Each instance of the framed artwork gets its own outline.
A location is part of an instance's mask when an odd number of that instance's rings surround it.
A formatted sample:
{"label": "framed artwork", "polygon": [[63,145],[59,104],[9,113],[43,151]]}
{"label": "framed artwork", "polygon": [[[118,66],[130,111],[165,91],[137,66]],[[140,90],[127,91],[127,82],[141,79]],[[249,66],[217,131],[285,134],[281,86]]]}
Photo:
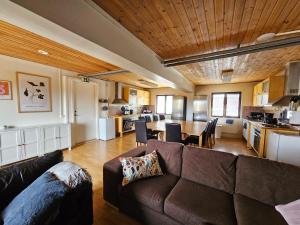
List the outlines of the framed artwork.
{"label": "framed artwork", "polygon": [[51,78],[49,77],[31,74],[19,72],[17,72],[17,81],[18,103],[18,109],[20,113],[35,112],[48,112],[52,111],[51,87]]}
{"label": "framed artwork", "polygon": [[0,100],[12,100],[12,86],[11,81],[4,80],[0,80]]}

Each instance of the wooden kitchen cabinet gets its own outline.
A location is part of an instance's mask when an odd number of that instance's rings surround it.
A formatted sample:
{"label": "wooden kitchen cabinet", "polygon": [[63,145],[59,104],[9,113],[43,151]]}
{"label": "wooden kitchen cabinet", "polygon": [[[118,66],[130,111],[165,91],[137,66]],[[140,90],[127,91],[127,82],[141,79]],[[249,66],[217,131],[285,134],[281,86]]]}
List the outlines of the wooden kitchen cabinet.
{"label": "wooden kitchen cabinet", "polygon": [[137,106],[145,105],[149,105],[150,103],[150,92],[148,91],[140,90],[132,88],[126,87],[124,87],[123,92],[123,96],[126,101],[131,105],[139,105]]}
{"label": "wooden kitchen cabinet", "polygon": [[284,87],[285,77],[283,76],[272,76],[267,79],[259,83],[254,87],[253,92],[253,106],[263,106],[267,104],[271,104],[282,97],[284,94]]}

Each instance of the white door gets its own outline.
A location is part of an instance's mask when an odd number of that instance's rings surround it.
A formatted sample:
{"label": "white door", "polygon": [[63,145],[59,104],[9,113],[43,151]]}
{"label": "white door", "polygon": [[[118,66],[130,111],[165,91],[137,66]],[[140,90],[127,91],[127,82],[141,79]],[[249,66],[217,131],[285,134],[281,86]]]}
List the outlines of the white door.
{"label": "white door", "polygon": [[72,125],[72,132],[73,136],[74,144],[81,143],[89,140],[96,139],[96,130],[97,126],[96,111],[97,104],[96,103],[96,89],[94,83],[86,83],[79,81],[73,81],[74,95],[74,110],[73,114],[74,118],[74,122]]}

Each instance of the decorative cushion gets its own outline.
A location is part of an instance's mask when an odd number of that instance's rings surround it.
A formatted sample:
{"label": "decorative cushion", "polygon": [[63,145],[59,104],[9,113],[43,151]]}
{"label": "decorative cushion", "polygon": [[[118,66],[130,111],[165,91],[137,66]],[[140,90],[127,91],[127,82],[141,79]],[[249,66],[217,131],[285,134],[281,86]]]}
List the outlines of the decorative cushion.
{"label": "decorative cushion", "polygon": [[86,170],[82,168],[78,165],[71,162],[65,161],[60,163],[59,163],[49,169],[48,172],[53,173],[58,179],[62,181],[68,186],[72,188],[74,188],[78,185],[86,181],[91,182],[92,182],[91,176],[89,174]]}
{"label": "decorative cushion", "polygon": [[67,193],[69,189],[64,183],[56,178],[52,173],[46,172],[38,178],[11,201],[7,207],[2,211],[1,216],[4,224],[15,225],[34,225],[41,224],[45,225],[52,224],[55,220],[57,215],[59,214],[60,206],[64,197]]}
{"label": "decorative cushion", "polygon": [[279,205],[275,206],[276,210],[282,215],[289,225],[299,225],[300,223],[300,199],[295,201],[294,201],[290,203],[283,205]]}
{"label": "decorative cushion", "polygon": [[122,185],[124,186],[138,179],[154,176],[164,175],[163,174],[158,161],[158,157],[156,151],[153,151],[152,153],[139,157],[120,158],[120,161],[122,165],[123,171],[123,178]]}

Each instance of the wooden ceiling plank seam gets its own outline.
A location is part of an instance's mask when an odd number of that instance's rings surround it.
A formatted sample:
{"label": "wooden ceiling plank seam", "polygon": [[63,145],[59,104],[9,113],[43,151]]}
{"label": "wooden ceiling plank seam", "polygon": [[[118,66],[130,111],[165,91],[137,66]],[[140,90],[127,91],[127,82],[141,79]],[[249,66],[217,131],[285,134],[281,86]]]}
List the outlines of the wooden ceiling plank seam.
{"label": "wooden ceiling plank seam", "polygon": [[254,9],[256,0],[247,0],[245,5],[244,7],[242,19],[239,27],[238,42],[239,44],[243,44],[243,42],[244,38],[249,26],[250,20],[253,14]]}
{"label": "wooden ceiling plank seam", "polygon": [[[10,47],[11,48],[7,48],[7,50],[0,48],[0,54],[6,55],[12,57],[21,59],[33,62],[41,63],[42,64],[47,65],[58,68],[68,70],[74,72],[80,73],[84,73],[88,72],[88,73],[92,72],[96,72],[97,71],[93,71],[86,69],[88,68],[76,67],[75,67],[72,65],[67,64],[69,63],[65,63],[54,61],[51,59],[46,59],[34,53],[28,52],[25,53]],[[1,41],[0,43],[1,45]]]}
{"label": "wooden ceiling plank seam", "polygon": [[114,19],[116,20],[139,39],[147,45],[157,54],[162,57],[163,57],[163,52],[161,48],[160,50],[160,47],[156,45],[156,40],[151,39],[151,35],[150,37],[143,32],[143,27],[137,23],[137,21],[124,11],[120,11],[120,6],[116,5],[114,1],[107,1],[95,0],[96,3],[102,8],[110,14],[111,14]]}
{"label": "wooden ceiling plank seam", "polygon": [[201,45],[201,41],[198,40],[194,32],[192,27],[186,10],[184,5],[182,1],[178,0],[172,1],[171,1],[173,6],[178,14],[180,20],[182,25],[183,26],[187,36],[188,37],[194,41],[192,42],[196,45]]}
{"label": "wooden ceiling plank seam", "polygon": [[67,58],[69,57],[64,57],[64,55],[57,54],[55,55],[49,54],[45,56],[38,53],[38,49],[35,48],[37,47],[27,42],[24,42],[20,40],[16,39],[13,40],[9,37],[5,37],[2,35],[0,35],[2,44],[3,43],[6,43],[7,46],[16,47],[16,46],[20,48],[24,51],[32,52],[43,57],[48,57],[49,59],[53,59],[62,61],[70,63],[76,65],[80,65],[83,67],[93,68],[98,71],[102,72],[107,71],[105,68],[99,66],[95,66],[88,63],[84,63],[84,62],[72,59]]}
{"label": "wooden ceiling plank seam", "polygon": [[[30,42],[32,42],[36,44],[34,45],[40,46],[42,50],[46,50],[51,49],[56,52],[61,52],[61,50],[64,54],[69,55],[73,57],[79,58],[82,60],[90,62],[91,61],[96,63],[99,67],[99,65],[107,69],[107,70],[111,70],[117,68],[117,67],[103,61],[87,55],[71,48],[48,39],[37,35],[31,32],[25,30],[21,28],[15,27],[14,31],[14,26],[3,21],[0,21],[0,32],[9,35],[22,39],[25,43]],[[40,44],[40,43],[44,43],[45,44]]]}
{"label": "wooden ceiling plank seam", "polygon": [[196,37],[198,47],[198,51],[201,52],[207,51],[210,49],[206,49],[206,46],[204,45],[203,44],[204,41],[202,33],[200,28],[198,24],[198,21],[197,16],[194,9],[193,1],[191,0],[185,0],[183,3],[183,7],[187,16],[190,26],[191,27],[195,37]]}
{"label": "wooden ceiling plank seam", "polygon": [[234,41],[237,40],[238,40],[239,30],[240,25],[242,20],[244,9],[245,4],[245,0],[237,0],[235,5],[233,18],[231,34],[230,45],[235,47],[240,43],[236,42]]}
{"label": "wooden ceiling plank seam", "polygon": [[255,42],[257,37],[253,37],[253,34],[257,27],[260,19],[262,15],[263,10],[267,2],[267,1],[258,0],[255,5],[250,21],[250,22],[247,29],[247,33],[246,33],[242,42],[245,43],[251,43]]}
{"label": "wooden ceiling plank seam", "polygon": [[295,30],[296,29],[300,29],[300,22],[299,24],[300,18],[300,2],[299,0],[297,4],[294,8],[291,13],[286,20],[291,21],[290,23],[284,23],[281,31],[279,32]]}
{"label": "wooden ceiling plank seam", "polygon": [[[180,43],[181,41],[180,47],[177,43],[177,40],[174,44],[173,40],[174,34],[175,31],[172,29],[168,29],[168,25],[167,27],[168,21],[167,23],[161,14],[160,14],[158,9],[155,7],[148,7],[151,8],[153,13],[151,14],[154,20],[155,18],[153,14],[154,13],[158,14],[162,19],[163,22],[160,23],[164,30],[169,30],[167,39],[171,41],[169,42],[172,42],[172,47],[171,51],[168,52],[167,55],[171,55],[172,53],[176,55],[176,48],[177,48],[181,47],[183,50],[183,37],[185,34],[185,33],[184,29],[180,29],[180,26],[178,25],[178,21],[177,17],[172,21],[172,25],[179,28],[175,30],[178,30],[178,35],[180,36]],[[174,11],[176,14],[176,12],[172,6],[171,4],[171,7],[167,10],[172,11]],[[169,15],[171,12],[168,13],[168,14]],[[170,20],[169,18],[168,20]],[[174,23],[176,24],[173,24]]]}
{"label": "wooden ceiling plank seam", "polygon": [[235,2],[237,1],[233,0],[225,0],[224,7],[225,5],[224,13],[225,11],[224,20],[224,25],[225,31],[224,29],[224,34],[227,34],[224,36],[223,43],[225,48],[231,47],[231,43],[230,43],[233,18],[234,14]]}
{"label": "wooden ceiling plank seam", "polygon": [[[149,32],[153,39],[159,42],[160,49],[164,49],[168,48],[170,49],[175,48],[170,45],[169,44],[166,37],[165,38],[165,34],[166,32],[168,33],[169,31],[164,32],[163,31],[157,22],[157,20],[152,18],[152,16],[148,14],[148,12],[145,8],[145,7],[148,8],[152,6],[148,4],[144,5],[142,5],[142,7],[138,8],[132,8],[132,7],[131,3],[136,1],[131,1],[130,3],[126,1],[123,2],[124,6],[127,7],[136,13],[135,16],[136,17],[137,17],[140,24],[143,24],[140,26],[145,28],[149,27]],[[141,9],[139,8],[142,8],[143,11],[141,13]],[[164,43],[168,43],[168,44],[165,45]],[[143,18],[146,17],[145,19]],[[150,19],[150,23],[149,21]]]}
{"label": "wooden ceiling plank seam", "polygon": [[[210,38],[211,37],[210,41],[213,48],[210,50],[214,51],[217,49],[216,36],[215,23],[214,6],[214,2],[210,0],[204,0],[203,2],[204,6],[206,21],[207,21],[207,25],[209,33]],[[208,12],[213,12],[213,14],[211,13]]]}

